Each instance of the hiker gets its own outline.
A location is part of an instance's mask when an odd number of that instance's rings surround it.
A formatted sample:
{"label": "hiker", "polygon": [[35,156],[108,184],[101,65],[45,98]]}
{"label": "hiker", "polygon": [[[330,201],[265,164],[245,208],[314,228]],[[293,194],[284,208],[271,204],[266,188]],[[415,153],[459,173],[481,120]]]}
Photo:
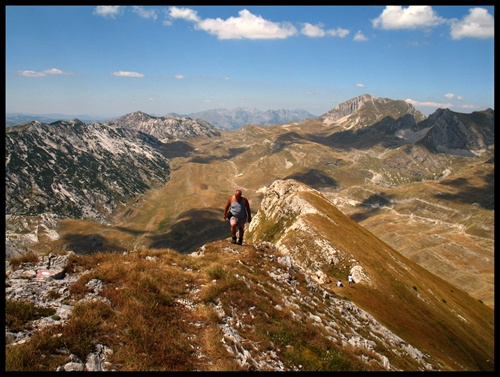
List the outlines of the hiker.
{"label": "hiker", "polygon": [[[235,191],[235,195],[229,198],[224,210],[224,221],[229,217],[231,228],[232,243],[242,245],[244,232],[245,223],[248,221],[250,224],[251,220],[251,212],[249,203],[247,199],[242,196],[242,191],[238,189]],[[237,231],[237,227],[239,231],[239,236],[238,241],[236,241]]]}
{"label": "hiker", "polygon": [[337,287],[343,287],[343,285],[340,279],[339,279],[337,283],[336,284]]}
{"label": "hiker", "polygon": [[353,278],[351,274],[349,274],[348,277],[348,281],[349,287],[352,287],[353,282],[354,284]]}

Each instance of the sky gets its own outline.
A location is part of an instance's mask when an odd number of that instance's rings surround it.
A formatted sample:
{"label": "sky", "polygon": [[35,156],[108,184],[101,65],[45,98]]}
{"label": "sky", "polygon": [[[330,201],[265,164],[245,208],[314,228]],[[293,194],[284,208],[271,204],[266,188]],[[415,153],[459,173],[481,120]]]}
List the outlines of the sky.
{"label": "sky", "polygon": [[155,117],[175,113],[183,115],[213,109],[234,109],[239,107],[262,110],[305,110],[318,117],[343,102],[363,94],[409,102],[427,116],[440,107],[464,113],[494,108],[494,6],[488,6],[267,6],[179,6],[5,6],[6,34],[6,113],[49,114],[70,114],[114,118],[140,110]]}

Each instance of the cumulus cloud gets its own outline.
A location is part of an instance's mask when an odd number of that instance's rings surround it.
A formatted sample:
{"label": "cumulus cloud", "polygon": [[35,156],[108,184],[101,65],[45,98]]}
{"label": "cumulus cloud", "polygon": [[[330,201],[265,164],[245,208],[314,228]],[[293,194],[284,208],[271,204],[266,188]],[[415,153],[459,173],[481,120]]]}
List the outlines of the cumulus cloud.
{"label": "cumulus cloud", "polygon": [[169,14],[171,18],[177,19],[182,19],[188,21],[195,22],[195,23],[200,21],[200,19],[197,14],[197,12],[193,10],[188,8],[170,7],[169,10]]}
{"label": "cumulus cloud", "polygon": [[181,74],[177,74],[173,76],[177,79],[184,79],[185,77],[185,76]]}
{"label": "cumulus cloud", "polygon": [[64,72],[56,68],[52,68],[39,72],[28,70],[26,70],[18,71],[18,74],[22,76],[29,77],[43,77],[49,75],[70,75],[73,73],[69,72]]}
{"label": "cumulus cloud", "polygon": [[139,73],[135,72],[125,71],[116,71],[111,73],[112,76],[125,77],[144,77],[144,74]]}
{"label": "cumulus cloud", "polygon": [[372,27],[384,29],[417,29],[434,27],[446,22],[446,20],[438,16],[434,11],[431,6],[411,6],[404,8],[401,6],[386,6],[381,15],[372,21]]}
{"label": "cumulus cloud", "polygon": [[241,10],[238,17],[231,17],[225,20],[220,18],[212,19],[200,19],[195,11],[186,8],[170,7],[170,17],[183,19],[187,21],[195,22],[195,29],[203,30],[218,37],[218,39],[283,39],[293,35],[297,34],[297,30],[294,26],[287,22],[279,23],[268,21],[259,16],[254,15],[246,9]]}
{"label": "cumulus cloud", "polygon": [[358,31],[353,38],[354,41],[366,41],[369,39],[360,31]]}
{"label": "cumulus cloud", "polygon": [[323,25],[319,24],[320,25],[313,25],[309,23],[305,23],[302,29],[301,28],[301,33],[309,37],[322,37],[326,35],[326,33],[323,29]]}
{"label": "cumulus cloud", "polygon": [[122,13],[122,7],[120,6],[97,6],[94,10],[93,14],[104,17],[114,18]]}
{"label": "cumulus cloud", "polygon": [[157,13],[157,11],[153,9],[147,9],[141,6],[133,6],[132,9],[134,13],[135,13],[142,18],[148,19],[150,18],[154,20],[156,20],[158,16]]}
{"label": "cumulus cloud", "polygon": [[489,14],[487,10],[483,8],[473,8],[469,10],[469,14],[462,19],[461,21],[453,20],[451,26],[451,35],[452,39],[457,40],[464,38],[474,38],[485,39],[494,37],[494,20],[493,16]]}
{"label": "cumulus cloud", "polygon": [[301,32],[303,35],[314,38],[319,37],[330,36],[343,38],[349,34],[349,30],[341,28],[324,30],[324,25],[322,24],[313,25],[309,23],[304,23]]}
{"label": "cumulus cloud", "polygon": [[358,87],[363,88],[365,85],[361,83],[357,83],[356,85],[355,83],[355,87]]}
{"label": "cumulus cloud", "polygon": [[456,95],[452,93],[447,93],[443,96],[448,100],[455,99],[459,101],[463,101],[464,99],[464,97],[462,96]]}
{"label": "cumulus cloud", "polygon": [[331,36],[343,38],[347,36],[350,32],[349,30],[338,27],[340,28],[334,29],[330,29],[326,31],[326,34]]}
{"label": "cumulus cloud", "polygon": [[196,28],[206,31],[216,36],[220,39],[283,39],[296,34],[297,30],[294,26],[287,22],[281,23],[272,22],[264,19],[260,16],[254,15],[245,8],[238,13],[240,17],[231,17],[226,20],[218,19],[205,19],[200,21],[196,24]]}
{"label": "cumulus cloud", "polygon": [[[224,20],[220,18],[211,18],[203,19],[199,17],[196,11],[188,8],[170,7],[168,13],[171,19],[181,19],[195,23],[196,29],[205,31],[216,36],[220,39],[285,39],[298,34],[297,28],[289,22],[275,22],[267,20],[244,9],[238,12],[238,17],[230,17]],[[300,33],[306,36],[314,38],[329,36],[343,38],[349,34],[349,30],[341,28],[333,29],[325,29],[323,24],[314,25],[309,23],[303,23]],[[172,23],[165,20],[164,24],[168,25]]]}

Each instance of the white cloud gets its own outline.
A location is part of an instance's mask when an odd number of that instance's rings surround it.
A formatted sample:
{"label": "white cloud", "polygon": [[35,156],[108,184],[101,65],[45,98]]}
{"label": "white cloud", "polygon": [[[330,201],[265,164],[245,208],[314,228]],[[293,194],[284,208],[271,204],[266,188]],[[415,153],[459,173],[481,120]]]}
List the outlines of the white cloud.
{"label": "white cloud", "polygon": [[219,18],[215,19],[206,19],[197,23],[196,28],[207,31],[212,34],[216,35],[220,39],[283,39],[296,34],[297,32],[296,28],[289,23],[276,23],[265,20],[260,16],[256,16],[244,8],[238,13],[240,17],[231,17],[224,21]]}
{"label": "white cloud", "polygon": [[457,40],[464,38],[474,38],[485,39],[494,37],[494,20],[493,16],[489,14],[487,10],[483,8],[471,8],[468,15],[461,21],[453,20],[451,26],[451,35],[452,39]]}
{"label": "white cloud", "polygon": [[43,77],[49,75],[69,75],[73,74],[69,72],[64,72],[56,68],[52,68],[42,71],[43,72],[39,72],[28,70],[18,71],[18,74],[22,76],[29,77]]}
{"label": "white cloud", "polygon": [[240,17],[231,17],[225,20],[220,18],[212,19],[200,19],[195,11],[185,8],[171,7],[169,15],[173,18],[179,18],[188,21],[195,22],[195,28],[205,31],[216,36],[220,39],[283,39],[297,34],[297,30],[294,26],[287,22],[279,23],[272,22],[264,19],[260,16],[256,16],[244,8],[238,13]]}
{"label": "white cloud", "polygon": [[342,38],[343,38],[349,34],[351,32],[348,30],[340,27],[336,29],[330,29],[326,31],[327,34],[331,36],[336,36]]}
{"label": "white cloud", "polygon": [[300,33],[309,37],[319,37],[330,36],[343,38],[348,35],[350,31],[345,29],[339,28],[335,29],[323,30],[324,25],[322,24],[313,25],[309,23],[304,23]]}
{"label": "white cloud", "polygon": [[355,83],[355,87],[360,87],[361,88],[365,86],[365,85],[361,83],[357,83],[356,85]]}
{"label": "white cloud", "polygon": [[185,76],[181,74],[177,74],[173,76],[177,79],[184,79],[185,77]]}
{"label": "white cloud", "polygon": [[60,70],[56,68],[52,68],[52,69],[45,70],[42,72],[48,75],[68,75],[72,73],[67,73]]}
{"label": "white cloud", "polygon": [[446,20],[438,16],[430,6],[411,6],[404,8],[401,6],[386,6],[381,15],[372,21],[372,27],[384,29],[413,29],[428,28],[440,25],[446,22]]}
{"label": "white cloud", "polygon": [[452,93],[447,93],[443,96],[449,100],[454,99],[455,99],[459,101],[463,101],[464,99],[464,97],[463,96],[459,96]]}
{"label": "white cloud", "polygon": [[469,110],[473,110],[478,108],[478,106],[472,105],[464,105],[460,106],[461,108]]}
{"label": "white cloud", "polygon": [[125,77],[144,77],[144,74],[139,73],[135,72],[123,71],[116,71],[111,73],[112,76]]}
{"label": "white cloud", "polygon": [[406,99],[405,101],[415,106],[429,107],[442,108],[449,108],[453,107],[453,104],[449,103],[428,102],[422,102],[411,99]]}
{"label": "white cloud", "polygon": [[358,31],[353,38],[354,41],[367,41],[368,39],[369,38],[365,37],[361,31]]}
{"label": "white cloud", "polygon": [[198,22],[200,21],[196,11],[192,10],[193,9],[186,8],[170,7],[169,9],[169,13],[170,17],[175,18],[183,19],[187,21]]}
{"label": "white cloud", "polygon": [[[245,9],[241,10],[238,17],[231,17],[225,20],[220,18],[210,19],[202,19],[198,16],[197,12],[188,8],[170,7],[168,13],[171,19],[181,19],[195,23],[195,28],[206,31],[211,34],[215,35],[220,39],[284,39],[297,34],[297,29],[290,22],[274,22],[266,20],[259,16],[254,15],[249,11]],[[349,30],[341,28],[325,30],[323,24],[314,25],[309,23],[304,23],[300,32],[304,35],[310,37],[319,37],[330,36],[343,38],[349,34]],[[163,22],[166,25],[171,25],[171,20],[167,20]]]}
{"label": "white cloud", "polygon": [[93,14],[104,17],[108,17],[113,18],[118,15],[122,13],[122,7],[120,6],[97,6],[94,10]]}
{"label": "white cloud", "polygon": [[309,23],[305,23],[301,31],[301,33],[309,37],[322,37],[326,35],[326,33],[323,29],[323,25],[320,24],[316,26]]}
{"label": "white cloud", "polygon": [[18,71],[18,74],[22,76],[29,77],[42,77],[46,75],[42,72],[37,72],[29,70],[24,70],[22,71]]}
{"label": "white cloud", "polygon": [[139,16],[146,19],[151,18],[154,20],[156,20],[158,16],[156,10],[152,9],[145,9],[144,7],[140,6],[133,6],[132,8],[133,12],[137,14]]}

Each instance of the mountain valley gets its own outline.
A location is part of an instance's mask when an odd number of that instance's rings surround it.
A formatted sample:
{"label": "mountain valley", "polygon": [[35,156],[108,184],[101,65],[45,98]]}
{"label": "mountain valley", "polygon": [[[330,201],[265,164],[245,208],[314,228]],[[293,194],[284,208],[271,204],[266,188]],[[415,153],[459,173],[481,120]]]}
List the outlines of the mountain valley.
{"label": "mountain valley", "polygon": [[[356,295],[347,291],[343,296],[368,312],[397,334],[404,334],[419,349],[433,358],[431,370],[489,370],[493,345],[494,270],[494,113],[491,109],[464,115],[443,108],[426,118],[405,102],[364,95],[348,101],[320,117],[285,124],[264,126],[247,125],[237,130],[212,129],[208,123],[197,129],[203,135],[191,136],[183,130],[176,137],[164,136],[163,142],[150,141],[158,160],[147,186],[119,198],[115,205],[103,196],[101,207],[108,203],[105,212],[113,214],[84,219],[47,210],[21,215],[29,195],[23,198],[8,191],[12,212],[7,211],[8,256],[17,256],[31,249],[44,253],[70,250],[83,256],[99,252],[138,253],[144,250],[172,249],[181,255],[197,254],[200,249],[221,247],[229,236],[229,223],[223,220],[223,206],[237,187],[250,202],[254,219],[247,227],[245,247],[268,242],[290,257],[298,268],[323,287],[329,279],[346,278],[349,272],[356,271]],[[428,341],[425,337],[440,338],[432,327],[451,315],[457,318],[445,322],[456,334],[446,333],[450,340]],[[135,163],[120,171],[123,182],[144,174],[141,166]],[[7,184],[30,181],[11,169]],[[424,363],[412,361],[406,370],[425,369]],[[144,144],[147,131],[143,128],[134,130]],[[135,127],[109,124],[105,127],[130,130]],[[294,206],[296,194],[308,203]],[[464,338],[465,352],[453,344]],[[399,317],[390,309],[403,304]],[[475,332],[459,330],[467,322]],[[475,344],[474,334],[485,341],[483,345]],[[127,136],[129,151],[134,151],[131,136]],[[389,356],[404,371],[404,362]],[[58,192],[69,192],[64,186],[61,182]],[[483,312],[487,313],[484,321],[479,318]],[[478,355],[486,351],[488,358]],[[34,238],[34,242],[19,242]]]}

